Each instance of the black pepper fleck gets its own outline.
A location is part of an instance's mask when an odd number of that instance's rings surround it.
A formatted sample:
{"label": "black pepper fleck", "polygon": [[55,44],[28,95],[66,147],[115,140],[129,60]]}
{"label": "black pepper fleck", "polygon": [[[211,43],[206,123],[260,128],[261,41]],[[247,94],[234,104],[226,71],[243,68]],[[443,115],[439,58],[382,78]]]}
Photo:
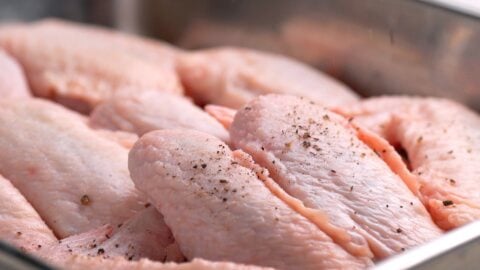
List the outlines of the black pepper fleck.
{"label": "black pepper fleck", "polygon": [[81,204],[84,205],[88,205],[92,202],[91,201],[88,195],[83,195],[80,200]]}
{"label": "black pepper fleck", "polygon": [[444,206],[449,206],[454,204],[453,201],[449,200],[444,200],[443,203]]}
{"label": "black pepper fleck", "polygon": [[311,146],[311,143],[307,141],[304,141],[302,144],[303,147],[307,148]]}

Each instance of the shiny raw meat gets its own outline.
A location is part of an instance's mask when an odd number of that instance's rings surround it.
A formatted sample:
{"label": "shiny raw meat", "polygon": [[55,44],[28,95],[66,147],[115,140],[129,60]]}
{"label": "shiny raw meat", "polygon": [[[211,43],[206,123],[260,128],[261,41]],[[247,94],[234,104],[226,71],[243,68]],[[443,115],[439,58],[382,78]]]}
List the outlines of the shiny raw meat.
{"label": "shiny raw meat", "polygon": [[[480,186],[477,179],[480,174],[480,116],[457,103],[443,99],[429,98],[385,97],[366,100],[356,105],[340,108],[341,113],[354,117],[354,123],[369,128],[386,138],[390,143],[403,147],[407,153],[410,167],[414,176],[405,174],[406,177],[410,177],[417,181],[417,186],[420,197],[438,225],[445,229],[451,229],[480,218]],[[396,159],[388,163],[395,170],[400,170],[404,165]]]}
{"label": "shiny raw meat", "polygon": [[294,210],[280,198],[273,194],[274,187],[269,187],[265,178],[259,179],[255,171],[240,164],[244,162],[242,152],[233,152],[220,140],[210,135],[191,130],[164,130],[149,133],[143,136],[131,150],[129,158],[129,168],[133,179],[137,187],[146,193],[157,208],[164,215],[166,224],[170,227],[184,255],[188,258],[202,258],[212,260],[221,260],[275,267],[281,269],[302,269],[365,268],[368,264],[368,260],[361,260],[353,257],[336,244],[312,222]]}
{"label": "shiny raw meat", "polygon": [[208,113],[218,121],[227,129],[229,129],[236,113],[237,112],[236,110],[221,106],[215,105],[209,105],[205,106],[205,111]]}
{"label": "shiny raw meat", "polygon": [[182,54],[179,58],[177,68],[181,79],[188,93],[199,103],[211,103],[234,108],[238,108],[259,94],[280,93],[307,97],[328,106],[338,105],[352,102],[358,99],[357,95],[341,83],[301,63],[283,56],[237,48],[219,48],[202,51]]}
{"label": "shiny raw meat", "polygon": [[92,126],[116,130],[121,130],[135,133],[141,135],[153,130],[175,128],[199,130],[213,135],[225,141],[228,140],[228,132],[224,129],[220,123],[196,106],[186,98],[168,93],[163,93],[156,91],[145,91],[137,92],[132,89],[126,89],[114,94],[112,98],[106,101],[95,108],[90,117]]}
{"label": "shiny raw meat", "polygon": [[26,81],[25,76],[21,68],[17,62],[12,58],[0,49],[0,98],[13,97],[13,98],[22,97],[29,97],[30,95]]}
{"label": "shiny raw meat", "polygon": [[140,209],[144,208],[144,200],[131,181],[127,167],[128,150],[115,142],[102,137],[88,127],[81,116],[53,103],[36,99],[20,99],[13,102],[0,99],[0,172],[14,184],[34,207],[49,226],[60,238],[79,233],[107,224],[119,224],[132,216]]}
{"label": "shiny raw meat", "polygon": [[71,270],[82,270],[86,269],[97,270],[111,269],[120,270],[273,270],[273,268],[267,268],[256,266],[252,266],[227,262],[213,262],[200,259],[195,259],[190,262],[178,264],[174,263],[164,263],[156,262],[145,259],[133,262],[120,257],[116,258],[103,259],[98,257],[76,256],[71,256],[64,258],[59,258],[56,260],[51,260],[52,264],[60,266],[64,269]]}
{"label": "shiny raw meat", "polygon": [[[105,30],[77,25],[47,21],[46,23],[19,25],[11,25],[0,28],[0,45],[18,60],[23,67],[31,87],[35,95],[52,98],[61,103],[82,112],[88,112],[98,103],[111,96],[119,87],[130,86],[138,89],[151,88],[161,91],[176,93],[182,93],[172,62],[173,57],[170,50],[159,50],[157,59],[147,54],[148,50],[142,50],[141,46],[128,47],[130,40]],[[161,60],[163,54],[167,63],[163,64]]]}
{"label": "shiny raw meat", "polygon": [[129,260],[137,260],[141,258],[147,258],[158,261],[171,261],[182,262],[184,258],[174,240],[170,231],[163,221],[163,216],[156,211],[152,206],[138,213],[124,224],[116,224],[112,227],[107,225],[81,234],[72,236],[58,241],[52,232],[25,198],[8,180],[0,176],[0,222],[0,240],[9,243],[22,250],[49,260],[57,258],[64,258],[74,254],[78,255],[99,256],[107,258],[118,256],[123,256]]}
{"label": "shiny raw meat", "polygon": [[[59,35],[66,37],[72,37],[88,39],[97,41],[105,46],[112,48],[112,46],[145,61],[147,61],[166,68],[171,68],[175,66],[175,58],[179,50],[169,44],[160,41],[138,36],[128,34],[92,25],[75,23],[70,21],[66,21],[58,19],[46,19],[34,23],[33,25],[45,31],[54,31]],[[176,81],[176,85],[180,85],[177,79],[172,78],[172,83]]]}
{"label": "shiny raw meat", "polygon": [[57,243],[57,239],[51,231],[30,204],[10,182],[1,176],[0,177],[0,240],[11,244],[24,251],[33,252],[41,249],[45,246]]}
{"label": "shiny raw meat", "polygon": [[136,141],[137,141],[139,137],[136,134],[128,132],[118,131],[114,131],[106,129],[96,129],[97,134],[103,137],[113,141],[128,149],[131,149]]}
{"label": "shiny raw meat", "polygon": [[[373,253],[376,258],[384,258],[423,243],[440,236],[442,232],[432,221],[424,206],[396,174],[391,171],[386,163],[375,154],[370,148],[357,138],[355,131],[343,117],[330,112],[308,100],[292,96],[266,95],[255,99],[238,111],[230,129],[232,144],[252,155],[256,162],[268,169],[272,176],[285,191],[302,201],[306,207],[321,210],[329,217],[329,222],[343,231],[329,236],[352,253],[363,256]],[[347,238],[338,239],[346,234]]]}
{"label": "shiny raw meat", "polygon": [[138,260],[144,258],[162,262],[169,261],[180,262],[184,261],[184,257],[175,241],[171,232],[163,221],[163,216],[153,207],[149,207],[138,213],[132,218],[121,224],[117,224],[107,225],[78,235],[74,235],[64,239],[57,245],[52,246],[48,251],[44,253],[47,258],[66,256],[74,254],[78,255],[99,256],[104,258],[108,258],[122,256],[126,259],[131,260]]}

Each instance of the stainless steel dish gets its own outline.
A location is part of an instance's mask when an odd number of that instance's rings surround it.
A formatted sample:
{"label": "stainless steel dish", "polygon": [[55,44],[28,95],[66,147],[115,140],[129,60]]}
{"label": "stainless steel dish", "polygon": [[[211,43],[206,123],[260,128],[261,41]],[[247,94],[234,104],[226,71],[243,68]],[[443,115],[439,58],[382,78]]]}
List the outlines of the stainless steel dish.
{"label": "stainless steel dish", "polygon": [[[277,0],[250,1],[230,0],[140,0],[136,1],[126,0],[30,0],[18,1],[0,0],[0,21],[28,21],[51,16],[115,27],[121,30],[164,39],[183,48],[200,48],[224,45],[243,46],[286,54],[306,62],[342,80],[364,96],[388,94],[430,95],[452,98],[480,111],[480,11],[468,6],[459,6],[459,1],[433,0],[418,1],[408,0],[303,0],[299,1]],[[454,231],[438,240],[390,259],[378,265],[377,269],[480,269],[480,221]],[[46,266],[40,266],[6,246],[0,244],[0,269],[50,269]],[[15,268],[11,258],[20,258],[21,268]]]}
{"label": "stainless steel dish", "polygon": [[448,270],[452,269],[473,270],[480,268],[480,221],[476,222],[450,232],[442,237],[424,245],[411,250],[403,254],[391,258],[377,265],[376,270],[408,269],[423,270]]}

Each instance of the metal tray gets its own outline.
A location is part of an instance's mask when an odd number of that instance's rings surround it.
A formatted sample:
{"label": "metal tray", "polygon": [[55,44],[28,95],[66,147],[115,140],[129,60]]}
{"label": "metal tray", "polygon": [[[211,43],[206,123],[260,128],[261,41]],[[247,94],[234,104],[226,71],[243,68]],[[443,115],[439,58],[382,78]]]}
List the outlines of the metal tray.
{"label": "metal tray", "polygon": [[[30,0],[18,1],[0,0],[0,21],[29,21],[51,16],[114,27],[126,31],[163,39],[184,48],[201,48],[225,45],[243,46],[286,54],[308,63],[340,79],[364,96],[388,94],[401,94],[439,96],[454,99],[480,111],[480,11],[467,6],[458,6],[456,1],[436,0],[415,1],[411,0],[309,0],[292,1],[282,0],[243,1],[225,0],[184,0],[180,1],[162,0],[62,0]],[[404,269],[480,269],[480,222],[476,222],[451,232],[437,240],[389,259],[376,266],[377,270]],[[52,269],[35,260],[0,243],[0,269]]]}
{"label": "metal tray", "polygon": [[[321,69],[345,82],[364,96],[388,94],[402,94],[440,96],[454,99],[480,111],[480,25],[480,21],[472,7],[479,5],[477,0],[466,1],[428,0],[423,2],[410,0],[305,0],[298,1],[284,0],[240,1],[211,0],[155,1],[138,1],[133,4],[127,0],[116,2],[117,14],[132,13],[126,20],[121,16],[115,18],[113,24],[122,29],[165,39],[184,48],[199,48],[223,45],[238,45],[287,54]],[[448,8],[470,1],[471,6],[459,6],[454,10]],[[459,11],[471,10],[468,14]],[[433,5],[439,1],[441,6]]]}

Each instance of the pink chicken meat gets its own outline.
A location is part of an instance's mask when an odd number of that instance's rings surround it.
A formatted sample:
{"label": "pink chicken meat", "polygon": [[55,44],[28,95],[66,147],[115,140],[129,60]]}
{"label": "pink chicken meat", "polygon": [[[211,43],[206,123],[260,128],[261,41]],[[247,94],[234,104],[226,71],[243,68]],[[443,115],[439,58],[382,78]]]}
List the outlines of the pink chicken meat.
{"label": "pink chicken meat", "polygon": [[162,263],[145,259],[135,262],[129,261],[123,258],[114,258],[104,259],[96,257],[78,256],[68,256],[70,257],[51,260],[53,264],[60,266],[67,270],[82,270],[86,269],[97,270],[111,269],[120,270],[274,270],[273,268],[269,268],[249,265],[237,264],[229,262],[213,262],[200,259],[194,259],[193,261],[179,264],[177,263]]}
{"label": "pink chicken meat", "polygon": [[[369,129],[384,137],[392,144],[404,148],[408,156],[408,161],[413,175],[404,174],[406,178],[410,178],[417,182],[417,188],[420,197],[438,225],[445,229],[452,229],[472,221],[480,219],[480,187],[477,180],[480,172],[480,116],[461,105],[449,100],[433,98],[393,97],[381,97],[366,100],[360,103],[337,109],[343,114],[353,118],[353,122]],[[394,158],[389,163],[394,170],[401,170],[406,166]]]}
{"label": "pink chicken meat", "polygon": [[28,253],[50,260],[62,260],[71,256],[81,254],[92,256],[108,257],[123,256],[129,260],[137,260],[141,258],[147,258],[159,261],[173,261],[180,262],[184,259],[168,227],[164,224],[163,217],[152,206],[142,211],[121,226],[105,226],[77,235],[66,238],[59,241],[31,205],[9,181],[0,176],[0,215],[0,239]]}
{"label": "pink chicken meat", "polygon": [[[37,24],[13,25],[3,26],[0,30],[0,46],[17,59],[23,67],[34,95],[51,98],[63,104],[82,112],[89,112],[96,104],[109,97],[120,87],[129,86],[141,89],[150,88],[173,93],[181,93],[182,89],[173,67],[173,53],[166,49],[166,53],[158,52],[157,62],[139,52],[149,52],[137,46],[128,46],[132,37],[126,38],[102,29],[97,30],[93,27],[83,27],[79,25],[49,21]],[[159,59],[163,54],[166,64]]]}
{"label": "pink chicken meat", "polygon": [[180,129],[192,129],[202,131],[213,135],[225,141],[228,141],[228,133],[223,126],[212,117],[202,110],[194,105],[191,101],[181,96],[155,91],[145,91],[137,92],[130,89],[126,89],[115,93],[112,97],[96,107],[90,116],[90,121],[92,126],[114,130],[121,130],[135,133],[140,136],[150,131],[162,129],[176,128]]}
{"label": "pink chicken meat", "polygon": [[113,258],[121,256],[130,261],[144,258],[164,262],[168,261],[181,262],[185,260],[171,232],[165,224],[162,215],[153,207],[148,206],[145,210],[141,211],[125,222],[114,226],[107,225],[79,234],[62,239],[59,244],[55,245],[49,247],[48,251],[44,252],[47,258],[52,259],[59,257],[74,255],[84,255],[92,257]]}
{"label": "pink chicken meat", "polygon": [[398,176],[389,169],[388,165],[357,137],[354,129],[350,127],[346,119],[308,100],[292,96],[266,95],[255,99],[238,111],[230,129],[232,144],[252,155],[255,161],[269,170],[276,181],[286,192],[302,201],[306,207],[320,210],[326,214],[329,224],[338,228],[342,233],[329,234],[333,239],[352,253],[365,256],[373,253],[376,258],[381,259],[421,244],[440,236],[442,232],[434,223],[423,205]]}
{"label": "pink chicken meat", "polygon": [[0,172],[12,182],[32,204],[52,230],[61,238],[86,231],[107,224],[120,224],[144,207],[144,200],[130,179],[127,164],[128,150],[113,141],[102,137],[88,127],[81,116],[53,103],[36,99],[23,99],[14,101],[0,100],[0,161]]}
{"label": "pink chicken meat", "polygon": [[271,93],[288,94],[306,97],[319,102],[328,106],[338,105],[352,102],[358,99],[355,93],[339,82],[301,63],[283,56],[245,49],[224,47],[179,55],[177,69],[180,77],[188,93],[199,103],[209,103],[221,105],[237,109],[256,96]]}
{"label": "pink chicken meat", "polygon": [[164,215],[166,224],[170,227],[182,251],[187,258],[202,258],[212,260],[222,260],[273,267],[280,269],[302,269],[365,268],[370,264],[367,258],[355,258],[333,242],[328,236],[313,223],[288,205],[269,188],[249,166],[242,165],[245,154],[241,152],[233,152],[221,141],[213,136],[195,131],[164,130],[149,133],[143,136],[131,150],[129,158],[129,168],[133,179],[137,187],[146,193],[156,207]]}
{"label": "pink chicken meat", "polygon": [[[176,54],[179,53],[179,49],[161,41],[110,30],[111,29],[86,24],[74,23],[74,22],[51,18],[35,22],[33,25],[45,31],[56,31],[58,35],[71,38],[82,38],[96,41],[110,47],[114,46],[119,49],[138,58],[166,68],[171,70],[175,65]],[[179,81],[174,75],[169,82],[178,87]]]}
{"label": "pink chicken meat", "polygon": [[7,97],[20,98],[29,97],[30,95],[26,81],[25,76],[19,64],[11,57],[4,52],[5,51],[0,50],[0,97],[3,98]]}
{"label": "pink chicken meat", "polygon": [[24,251],[31,252],[35,252],[39,250],[43,247],[57,243],[57,239],[51,231],[30,204],[16,188],[6,179],[0,175],[0,240],[7,242]]}

